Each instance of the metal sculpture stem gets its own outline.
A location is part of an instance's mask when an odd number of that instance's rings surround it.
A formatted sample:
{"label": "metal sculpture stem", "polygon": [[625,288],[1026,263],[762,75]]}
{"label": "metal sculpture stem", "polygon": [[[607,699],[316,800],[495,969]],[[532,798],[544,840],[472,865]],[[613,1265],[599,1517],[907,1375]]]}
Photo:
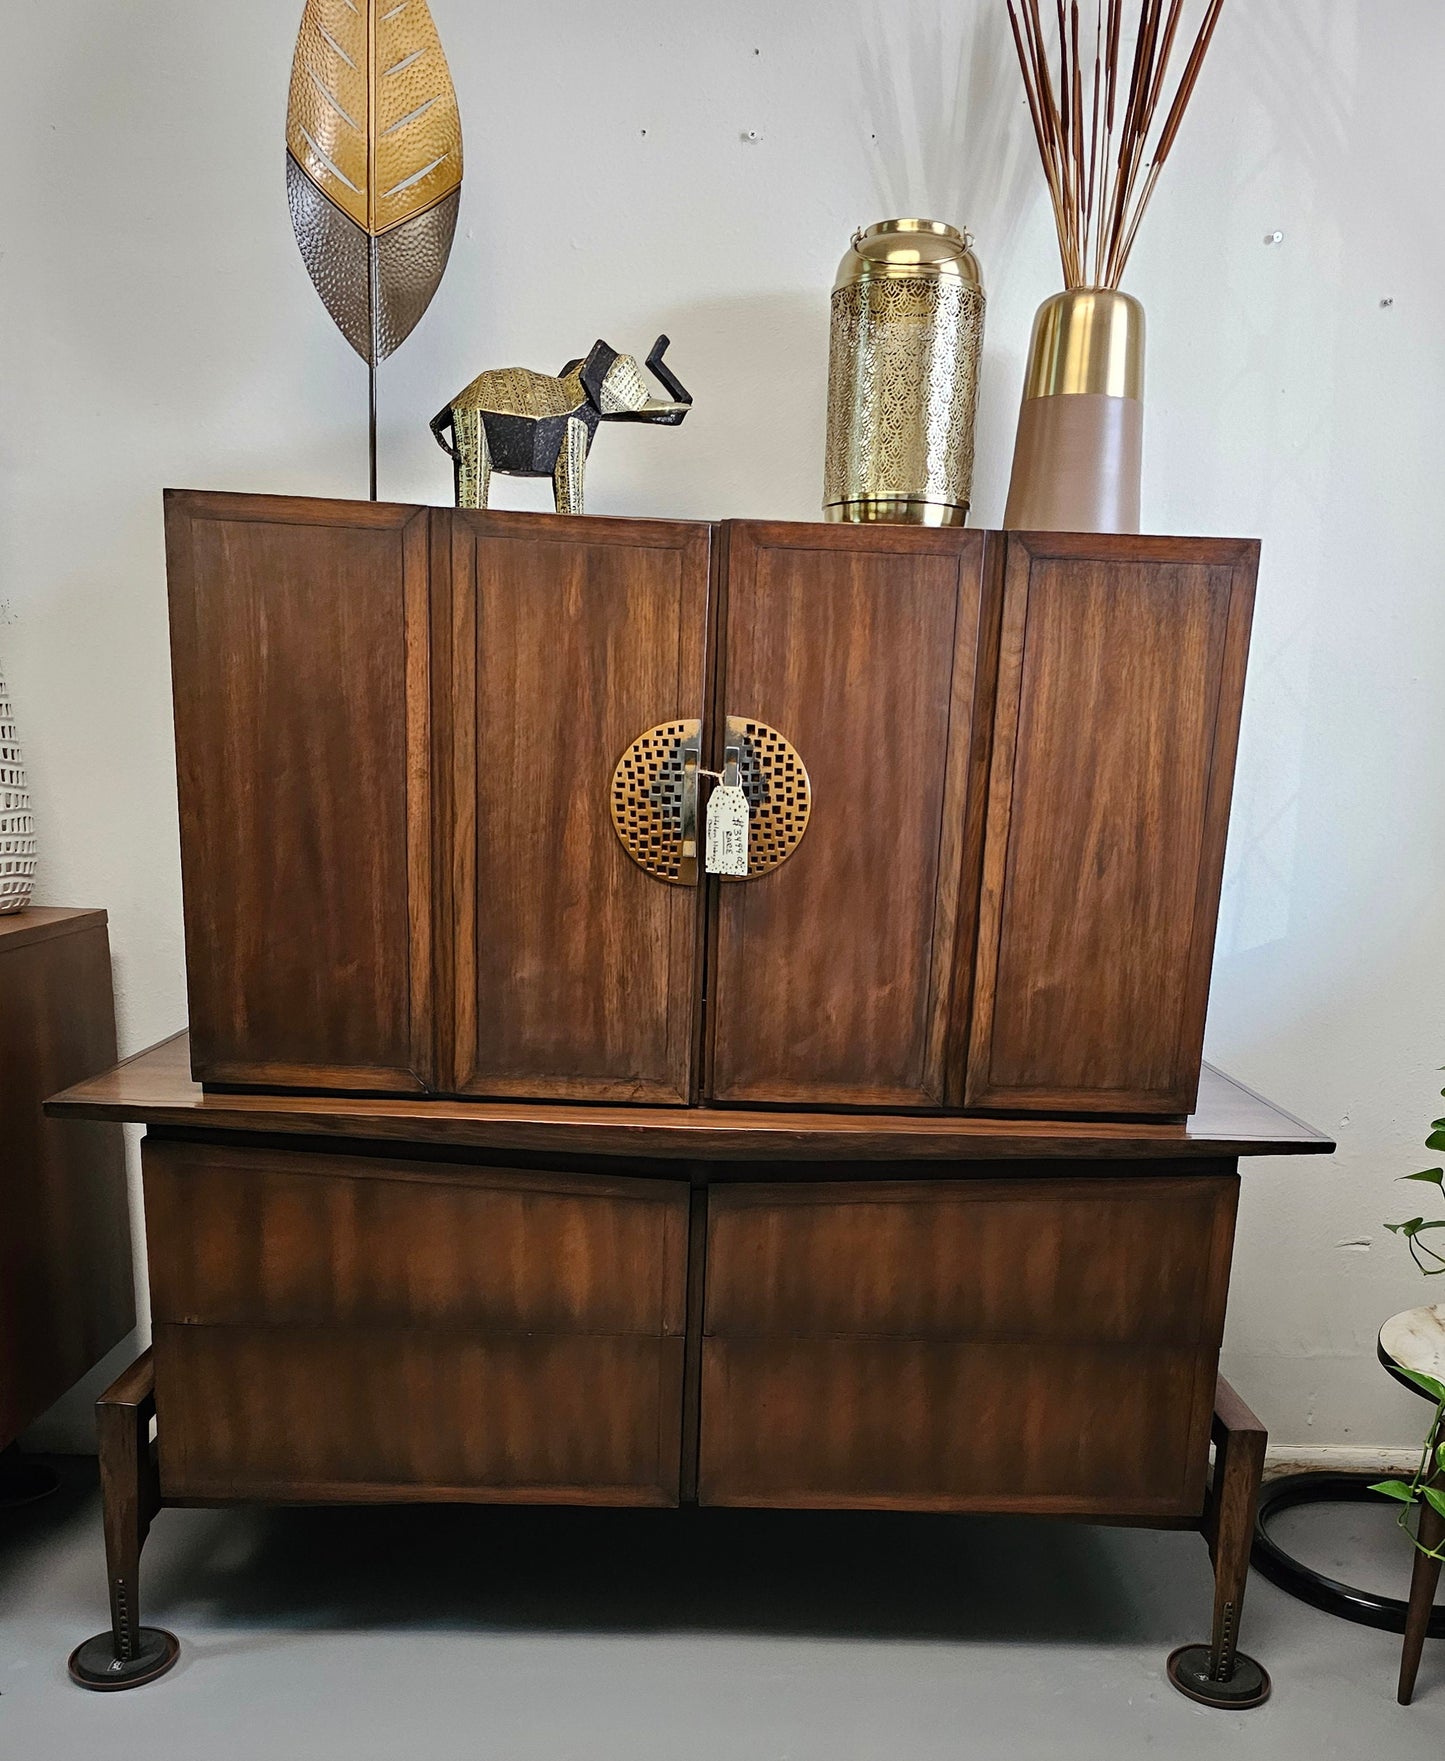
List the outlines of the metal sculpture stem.
{"label": "metal sculpture stem", "polygon": [[368,292],[370,343],[368,358],[369,400],[369,495],[372,503],[378,500],[377,455],[378,451],[377,368],[381,352],[380,342],[381,330],[380,316],[379,251],[377,240],[373,237],[368,242]]}
{"label": "metal sculpture stem", "polygon": [[375,503],[378,498],[377,450],[377,369],[374,361],[368,364],[369,392],[369,499]]}

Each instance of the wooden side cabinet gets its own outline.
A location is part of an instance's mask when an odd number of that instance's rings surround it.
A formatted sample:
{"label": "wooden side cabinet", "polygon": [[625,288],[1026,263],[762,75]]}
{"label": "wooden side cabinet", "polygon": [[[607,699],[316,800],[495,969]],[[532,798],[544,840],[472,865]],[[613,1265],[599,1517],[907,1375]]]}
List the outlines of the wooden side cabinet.
{"label": "wooden side cabinet", "polygon": [[0,918],[0,1450],[9,1444],[131,1331],[136,1319],[123,1142],[117,1125],[45,1119],[41,1105],[58,1088],[105,1070],[116,1056],[114,1009],[105,912],[37,908]]}
{"label": "wooden side cabinet", "polygon": [[[194,1073],[210,1086],[648,1104],[1186,1116],[1197,1084],[1258,548],[1248,541],[1040,535],[785,523],[616,520],[169,492],[167,526]],[[707,796],[732,755],[750,807],[747,877],[709,877],[699,859]]]}

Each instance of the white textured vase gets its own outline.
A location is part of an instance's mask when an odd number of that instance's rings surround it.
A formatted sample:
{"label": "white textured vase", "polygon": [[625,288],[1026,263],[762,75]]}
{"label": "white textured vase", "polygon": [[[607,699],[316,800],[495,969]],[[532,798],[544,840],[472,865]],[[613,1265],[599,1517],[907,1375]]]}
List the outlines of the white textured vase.
{"label": "white textured vase", "polygon": [[11,709],[3,676],[0,672],[0,915],[18,912],[28,906],[33,892],[36,863],[36,847],[30,798]]}

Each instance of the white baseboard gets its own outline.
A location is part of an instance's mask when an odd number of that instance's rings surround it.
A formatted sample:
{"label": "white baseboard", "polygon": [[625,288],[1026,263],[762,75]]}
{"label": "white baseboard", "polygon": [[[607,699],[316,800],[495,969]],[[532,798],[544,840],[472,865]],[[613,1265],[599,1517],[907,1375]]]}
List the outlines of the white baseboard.
{"label": "white baseboard", "polygon": [[1372,1473],[1384,1477],[1411,1477],[1420,1460],[1421,1449],[1372,1446],[1270,1447],[1266,1452],[1265,1479],[1272,1479],[1295,1473],[1331,1471],[1349,1473]]}

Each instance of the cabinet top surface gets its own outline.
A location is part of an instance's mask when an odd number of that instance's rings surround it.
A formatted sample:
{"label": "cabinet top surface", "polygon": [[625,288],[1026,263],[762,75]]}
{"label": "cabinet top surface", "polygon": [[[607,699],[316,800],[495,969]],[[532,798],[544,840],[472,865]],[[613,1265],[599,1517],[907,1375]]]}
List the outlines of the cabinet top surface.
{"label": "cabinet top surface", "polygon": [[32,907],[19,912],[0,915],[0,954],[24,945],[105,925],[108,917],[104,910],[48,907]]}
{"label": "cabinet top surface", "polygon": [[[860,525],[820,521],[782,521],[768,518],[686,519],[629,516],[567,515],[537,511],[457,509],[445,504],[398,503],[172,487],[164,491],[165,499],[197,518],[386,526],[427,511],[500,535],[523,533],[531,536],[584,537],[610,530],[635,534],[722,525],[750,528],[759,537],[786,540],[808,531],[823,549],[954,550],[977,540],[987,530],[979,527],[923,528],[907,525]],[[1123,534],[1028,532],[1009,534],[1040,555],[1101,557],[1164,553],[1172,560],[1223,560],[1226,556],[1258,553],[1258,539],[1182,534]]]}
{"label": "cabinet top surface", "polygon": [[138,1122],[160,1127],[360,1139],[510,1151],[731,1161],[842,1161],[911,1162],[1049,1158],[1167,1159],[1331,1152],[1332,1140],[1213,1068],[1205,1065],[1196,1112],[1184,1122],[1010,1119],[929,1115],[803,1112],[793,1110],[345,1097],[308,1094],[207,1093],[190,1076],[188,1034],[182,1033],[52,1099],[45,1108],[52,1116]]}

